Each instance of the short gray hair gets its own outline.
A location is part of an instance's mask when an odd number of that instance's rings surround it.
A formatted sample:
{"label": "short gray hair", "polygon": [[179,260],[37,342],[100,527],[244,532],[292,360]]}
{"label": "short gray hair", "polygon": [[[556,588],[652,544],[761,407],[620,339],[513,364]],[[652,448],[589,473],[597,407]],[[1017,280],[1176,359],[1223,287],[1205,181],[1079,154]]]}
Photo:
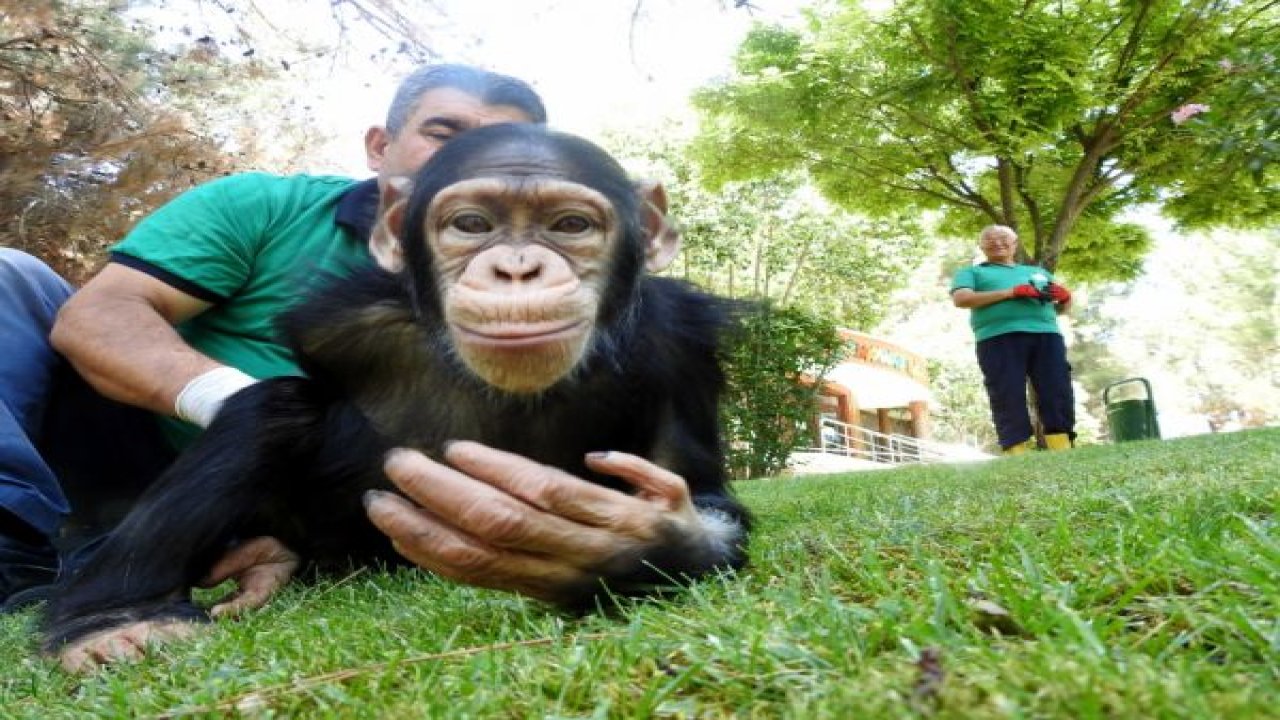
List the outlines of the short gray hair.
{"label": "short gray hair", "polygon": [[1006,235],[1015,240],[1019,239],[1017,233],[1009,226],[998,224],[993,224],[982,229],[979,235],[979,241],[980,243],[987,239],[988,236],[1001,235]]}
{"label": "short gray hair", "polygon": [[532,122],[545,123],[547,118],[544,104],[538,94],[525,82],[517,78],[462,64],[442,64],[421,67],[402,80],[391,103],[386,120],[386,129],[393,136],[397,135],[409,120],[422,96],[430,91],[442,88],[451,88],[470,94],[488,105],[513,107],[527,115]]}

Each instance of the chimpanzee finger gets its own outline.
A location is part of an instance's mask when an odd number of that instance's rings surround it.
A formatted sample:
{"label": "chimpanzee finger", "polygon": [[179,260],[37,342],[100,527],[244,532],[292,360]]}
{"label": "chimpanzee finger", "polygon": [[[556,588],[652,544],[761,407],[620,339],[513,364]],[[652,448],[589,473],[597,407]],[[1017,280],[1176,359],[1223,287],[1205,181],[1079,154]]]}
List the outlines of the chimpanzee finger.
{"label": "chimpanzee finger", "polygon": [[245,541],[228,550],[200,583],[200,587],[213,587],[229,579],[236,580],[237,590],[218,601],[210,610],[211,617],[235,616],[249,610],[264,606],[274,594],[286,585],[293,576],[300,564],[300,557],[274,537],[262,536]]}
{"label": "chimpanzee finger", "polygon": [[366,512],[372,523],[390,537],[397,552],[419,567],[459,582],[488,588],[518,592],[540,599],[551,601],[558,597],[561,588],[579,584],[589,579],[588,575],[577,568],[542,555],[488,546],[460,532],[429,512],[392,493],[371,491],[365,497]]}
{"label": "chimpanzee finger", "polygon": [[586,463],[592,470],[626,480],[639,491],[638,497],[648,500],[660,501],[668,510],[679,511],[692,503],[687,483],[681,476],[644,458],[627,453],[612,451],[591,453],[586,456]]}

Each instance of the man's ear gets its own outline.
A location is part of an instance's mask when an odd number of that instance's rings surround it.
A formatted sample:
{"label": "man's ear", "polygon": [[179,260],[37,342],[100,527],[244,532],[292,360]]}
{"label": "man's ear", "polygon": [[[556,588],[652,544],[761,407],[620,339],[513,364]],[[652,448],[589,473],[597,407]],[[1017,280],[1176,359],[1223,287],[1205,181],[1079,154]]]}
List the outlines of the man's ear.
{"label": "man's ear", "polygon": [[645,245],[646,269],[651,272],[657,272],[667,267],[674,259],[679,252],[681,241],[680,236],[667,215],[668,208],[667,195],[661,183],[655,180],[643,180],[636,183],[636,189],[640,199]]}
{"label": "man's ear", "polygon": [[399,239],[402,235],[404,217],[412,186],[411,181],[404,177],[391,177],[380,189],[378,219],[369,238],[369,252],[379,266],[390,272],[398,272],[404,268],[403,250]]}
{"label": "man's ear", "polygon": [[378,126],[372,126],[366,131],[365,138],[366,160],[368,169],[375,172],[381,171],[386,149],[392,138],[385,128]]}

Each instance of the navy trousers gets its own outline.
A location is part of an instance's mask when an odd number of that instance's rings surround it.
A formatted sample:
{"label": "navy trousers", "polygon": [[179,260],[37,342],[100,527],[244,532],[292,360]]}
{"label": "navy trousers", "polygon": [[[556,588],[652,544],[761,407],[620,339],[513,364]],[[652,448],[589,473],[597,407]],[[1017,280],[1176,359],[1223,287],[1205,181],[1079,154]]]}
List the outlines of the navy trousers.
{"label": "navy trousers", "polygon": [[[161,435],[154,417],[148,412],[107,399],[93,390],[50,345],[47,338],[58,310],[72,292],[71,286],[37,258],[13,249],[0,247],[0,509],[19,519],[58,546],[73,547],[110,529],[147,485],[171,462],[174,454]],[[74,508],[74,520],[67,521]]]}
{"label": "navy trousers", "polygon": [[1074,397],[1063,337],[1056,333],[1034,333],[1016,332],[996,336],[976,343],[976,355],[982,372],[1000,447],[1007,448],[1032,438],[1033,430],[1027,407],[1026,385],[1029,378],[1037,399],[1039,415],[1045,434],[1069,434],[1074,438]]}

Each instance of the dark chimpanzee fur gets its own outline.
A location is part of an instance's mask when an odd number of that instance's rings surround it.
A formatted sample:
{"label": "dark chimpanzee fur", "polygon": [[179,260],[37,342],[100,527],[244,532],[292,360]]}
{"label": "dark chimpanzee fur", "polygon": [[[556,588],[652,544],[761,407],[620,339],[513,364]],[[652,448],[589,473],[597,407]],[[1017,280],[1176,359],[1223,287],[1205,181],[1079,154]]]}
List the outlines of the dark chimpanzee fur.
{"label": "dark chimpanzee fur", "polygon": [[[44,647],[49,653],[90,633],[143,620],[206,620],[206,613],[191,603],[190,590],[237,538],[274,535],[316,569],[405,562],[365,517],[361,498],[366,489],[392,489],[381,468],[384,455],[391,447],[414,447],[436,456],[445,440],[469,439],[523,455],[607,486],[628,490],[625,482],[592,473],[582,462],[586,452],[615,449],[649,458],[685,478],[699,510],[714,510],[745,528],[739,543],[715,553],[701,547],[684,547],[678,538],[644,557],[624,557],[602,572],[606,581],[568,591],[561,606],[590,607],[603,592],[632,594],[743,563],[747,513],[728,491],[716,407],[723,382],[716,346],[727,326],[728,305],[677,281],[645,275],[630,184],[611,158],[583,141],[533,126],[501,126],[472,131],[445,146],[415,180],[404,241],[407,270],[394,274],[374,266],[331,281],[283,318],[280,326],[308,376],[267,379],[232,396],[204,434],[147,493],[86,566],[61,584],[46,611]],[[583,361],[568,377],[534,396],[492,389],[464,368],[451,347],[442,319],[432,259],[421,236],[422,212],[435,192],[468,174],[468,161],[494,142],[512,139],[583,166],[569,170],[570,177],[607,195],[624,221],[624,243],[611,262],[611,276],[595,336]]]}

